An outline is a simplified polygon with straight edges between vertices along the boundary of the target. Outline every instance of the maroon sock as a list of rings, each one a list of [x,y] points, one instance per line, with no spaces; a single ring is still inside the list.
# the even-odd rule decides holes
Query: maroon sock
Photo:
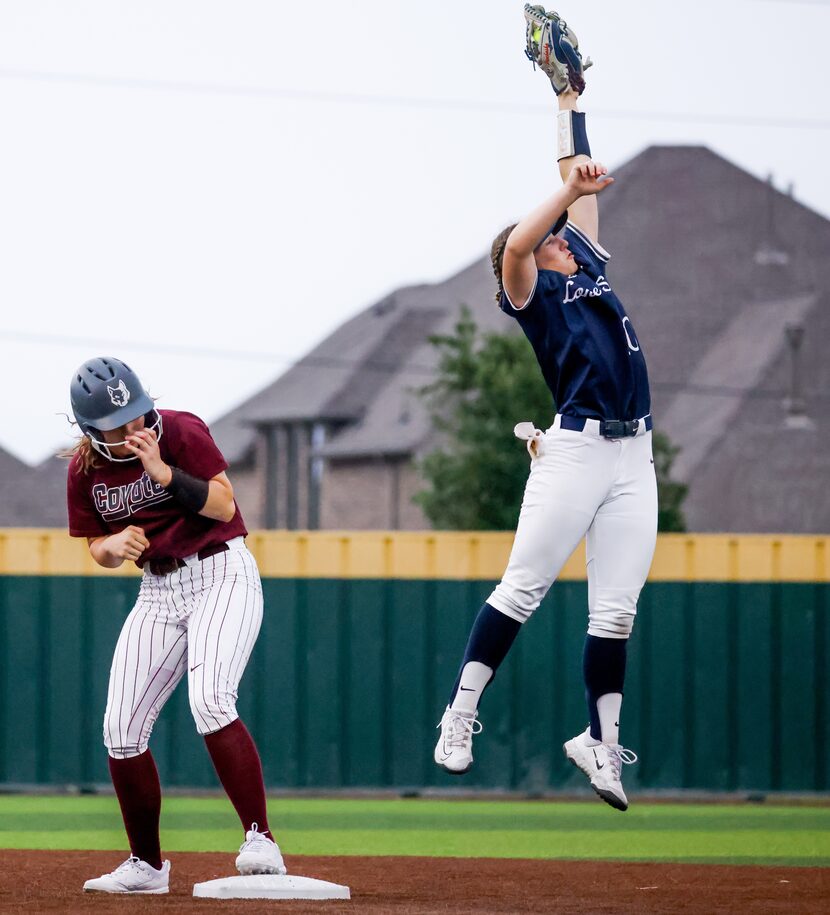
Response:
[[[259,832],[273,838],[268,827],[264,783],[260,758],[254,741],[241,719],[237,719],[229,725],[216,732],[205,735],[205,742],[218,776],[246,831],[255,823]]]
[[[138,756],[122,759],[108,757],[111,777],[119,803],[132,854],[157,869],[162,867],[159,833],[159,824],[161,804],[161,789],[155,761],[148,750]]]

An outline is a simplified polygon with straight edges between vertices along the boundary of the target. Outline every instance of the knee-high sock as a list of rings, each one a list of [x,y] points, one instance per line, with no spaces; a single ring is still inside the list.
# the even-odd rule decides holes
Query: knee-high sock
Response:
[[[267,821],[265,790],[261,762],[255,743],[241,719],[237,719],[229,725],[213,733],[205,735],[205,742],[218,776],[242,823],[244,831],[250,830],[253,823],[257,824],[258,831],[272,838]]]
[[[108,757],[111,778],[120,807],[132,854],[158,870],[162,866],[159,833],[159,823],[161,804],[161,790],[157,769],[150,751],[146,751],[140,755],[123,759]]]
[[[473,712],[477,707],[484,690],[494,677],[495,673],[514,641],[522,624],[485,603],[479,612],[470,633],[461,666],[450,696],[450,707]]]
[[[583,669],[590,722],[590,735],[596,741],[615,744],[619,742],[619,718],[625,678],[627,639],[601,638],[587,634],[584,647]]]

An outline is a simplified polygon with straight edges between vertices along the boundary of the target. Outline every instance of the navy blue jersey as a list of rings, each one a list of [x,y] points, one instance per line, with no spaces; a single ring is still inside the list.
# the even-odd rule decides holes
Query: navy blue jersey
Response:
[[[650,396],[645,359],[633,326],[605,275],[610,255],[569,221],[564,236],[580,269],[572,276],[549,270],[540,270],[531,298],[524,308],[515,309],[505,293],[501,297],[500,306],[504,312],[517,319],[531,344],[558,410],[562,414],[612,420],[629,420],[643,417],[650,412]]]

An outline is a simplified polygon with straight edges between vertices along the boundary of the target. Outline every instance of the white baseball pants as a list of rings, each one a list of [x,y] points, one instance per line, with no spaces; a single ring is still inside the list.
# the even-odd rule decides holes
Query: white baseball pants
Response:
[[[533,458],[508,567],[502,580],[487,600],[494,608],[522,623],[532,615],[581,539],[587,534],[589,634],[606,638],[628,638],[633,626],[637,601],[651,564],[656,541],[657,515],[657,493],[650,434],[642,421],[636,436],[610,440],[599,435],[599,421],[587,420],[583,432],[561,429],[559,414],[541,439],[540,455]]]
[[[229,550],[201,560],[194,556],[185,558],[188,565],[162,577],[145,570],[136,604],[125,621],[116,646],[111,669],[107,704],[104,720],[104,743],[113,758],[128,758],[145,752],[157,716],[181,679],[187,671],[190,706],[199,734],[213,733],[233,722],[238,716],[236,710],[237,689],[259,632],[263,613],[263,595],[257,565],[241,536],[228,542]]]

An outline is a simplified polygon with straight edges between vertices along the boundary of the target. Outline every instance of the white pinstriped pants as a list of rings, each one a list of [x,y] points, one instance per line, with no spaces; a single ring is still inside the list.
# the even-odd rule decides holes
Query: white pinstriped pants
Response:
[[[190,707],[200,735],[217,731],[236,720],[237,688],[258,635],[263,615],[262,585],[255,560],[240,537],[229,542],[229,550],[201,560],[189,557],[187,566],[160,577],[145,570],[136,604],[124,622],[114,653],[103,729],[105,745],[113,758],[129,758],[145,752],[157,716],[183,676],[187,672]]]

